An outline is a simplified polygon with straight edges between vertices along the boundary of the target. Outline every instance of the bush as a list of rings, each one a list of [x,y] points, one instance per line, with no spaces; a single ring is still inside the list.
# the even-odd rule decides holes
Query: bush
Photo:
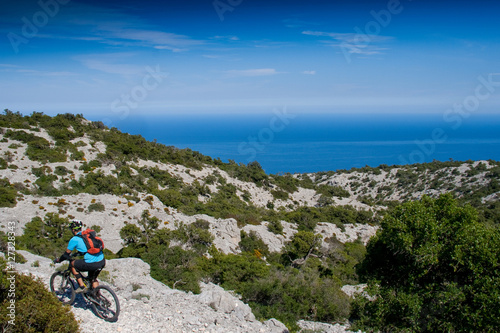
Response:
[[[26,143],[28,146],[26,150],[26,154],[31,160],[54,163],[55,162],[65,162],[67,157],[66,155],[66,151],[59,147],[57,148],[50,148],[50,144],[47,140],[43,138],[24,131],[16,131],[8,130],[4,137],[6,137]]]
[[[18,194],[16,189],[11,185],[7,178],[1,178],[0,181],[0,207],[12,207],[16,206],[17,202],[17,198]]]
[[[56,166],[54,173],[57,175],[62,176],[64,176],[68,174],[72,174],[73,173],[72,171],[67,169],[66,167],[62,166]]]
[[[350,193],[346,190],[339,186],[324,185],[320,185],[317,190],[317,193],[322,194],[322,195],[331,197],[334,196],[342,198],[346,198],[350,197]],[[374,169],[377,170],[379,169]]]
[[[298,329],[296,322],[301,319],[324,322],[331,322],[342,321],[349,313],[349,301],[347,296],[341,291],[339,282],[334,279],[321,277],[321,272],[317,268],[314,261],[299,270],[289,267],[283,271],[273,268],[267,276],[261,277],[247,287],[243,294],[244,300],[248,302],[258,319],[276,318],[284,323],[293,330]]]
[[[287,192],[280,190],[271,190],[271,194],[273,195],[274,199],[279,200],[288,200],[289,198],[289,196]]]
[[[42,332],[79,332],[78,324],[73,314],[68,306],[63,306],[45,287],[42,281],[31,276],[22,275],[17,273],[7,273],[2,259],[0,259],[0,264],[1,268],[0,275],[0,327],[3,332],[17,332],[21,333]],[[16,309],[14,325],[9,325],[10,316],[8,316],[10,303],[10,280],[6,280],[11,277],[15,277],[15,295],[16,299],[15,308]]]
[[[241,239],[238,245],[243,252],[248,252],[252,254],[256,254],[257,256],[261,255],[265,255],[265,256],[269,255],[269,249],[267,245],[262,240],[253,230],[248,235],[245,231],[241,230],[240,233]]]
[[[25,225],[24,232],[22,236],[17,237],[17,243],[20,248],[28,250],[38,255],[54,258],[60,256],[66,248],[67,244],[73,235],[69,229],[69,223],[68,219],[59,217],[59,215],[54,213],[47,213],[43,221],[40,217],[35,217]]]
[[[494,332],[500,325],[500,273],[498,262],[500,255],[500,230],[496,227],[490,227],[477,222],[477,212],[470,206],[459,206],[458,202],[450,195],[443,195],[434,200],[424,196],[421,201],[405,203],[388,214],[382,223],[382,228],[370,242],[360,273],[370,283],[372,295],[377,296],[373,302],[359,297],[354,306],[353,316],[359,328],[399,331],[424,332],[431,331],[438,332],[469,331]]]
[[[168,247],[164,245],[160,245],[152,248],[147,252],[142,255],[142,258],[151,265],[151,276],[156,279],[163,282],[173,288],[199,293],[201,290],[198,282],[201,275],[199,268],[195,264],[199,254],[193,250],[183,250],[180,246]]]
[[[281,222],[282,221],[276,220],[274,221],[270,221],[268,225],[268,231],[278,235],[282,235],[283,233],[283,226]]]
[[[92,212],[96,211],[97,212],[101,212],[105,211],[105,207],[102,203],[98,202],[99,203],[93,203],[89,204],[88,208],[88,212]]]

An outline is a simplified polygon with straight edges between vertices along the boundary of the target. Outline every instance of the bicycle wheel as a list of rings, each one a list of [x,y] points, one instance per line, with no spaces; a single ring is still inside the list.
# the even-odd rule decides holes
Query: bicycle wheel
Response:
[[[69,277],[64,276],[63,272],[55,272],[50,279],[50,290],[62,303],[71,305],[74,302],[76,295],[73,285],[71,282]]]
[[[106,321],[111,322],[116,322],[118,319],[120,308],[119,301],[115,293],[109,286],[104,285],[100,285],[94,289],[93,301],[91,301],[91,306],[94,311],[98,316]]]

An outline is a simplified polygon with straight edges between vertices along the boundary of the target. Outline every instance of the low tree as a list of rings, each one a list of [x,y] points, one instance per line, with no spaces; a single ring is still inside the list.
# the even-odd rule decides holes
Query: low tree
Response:
[[[352,319],[357,320],[358,328],[388,331],[423,332],[457,332],[461,331],[490,332],[496,331],[500,325],[500,233],[498,228],[488,226],[477,222],[477,213],[471,206],[461,206],[450,194],[434,199],[423,197],[421,201],[405,203],[399,206],[383,220],[381,229],[367,247],[367,255],[360,270],[361,275],[369,281],[369,291],[376,298],[372,301],[360,297],[356,300]]]

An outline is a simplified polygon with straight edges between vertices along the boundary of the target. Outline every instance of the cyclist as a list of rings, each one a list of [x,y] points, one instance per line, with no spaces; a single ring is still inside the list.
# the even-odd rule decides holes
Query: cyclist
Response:
[[[70,222],[70,228],[74,236],[71,239],[68,244],[67,249],[60,258],[55,260],[55,262],[60,262],[71,259],[70,255],[75,248],[80,254],[84,254],[84,259],[75,260],[70,262],[71,271],[78,281],[79,288],[74,291],[77,293],[83,293],[88,291],[83,282],[82,276],[80,272],[84,271],[88,272],[90,281],[92,281],[93,288],[96,288],[99,284],[97,280],[98,273],[97,271],[105,266],[105,259],[102,251],[95,255],[87,253],[87,248],[81,234],[83,223],[77,219]]]

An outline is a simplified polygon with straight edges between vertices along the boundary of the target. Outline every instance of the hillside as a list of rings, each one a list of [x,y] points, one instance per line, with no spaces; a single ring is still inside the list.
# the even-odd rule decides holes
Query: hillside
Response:
[[[280,265],[284,265],[291,278],[306,260],[311,259],[304,267],[322,283],[334,283],[337,287],[329,289],[335,296],[339,285],[358,283],[354,267],[362,258],[365,244],[378,230],[380,221],[386,212],[399,203],[419,199],[425,195],[436,197],[443,193],[451,192],[460,200],[471,204],[478,209],[481,221],[491,224],[500,224],[499,183],[500,163],[495,161],[439,162],[405,166],[385,166],[309,174],[267,175],[256,161],[243,166],[231,161],[226,163],[187,149],[181,150],[107,128],[101,122],[91,122],[79,115],[66,114],[50,117],[37,112],[28,117],[7,110],[0,118],[0,180],[3,186],[0,195],[0,218],[2,222],[16,222],[18,237],[28,225],[31,229],[38,218],[48,223],[57,217],[63,220],[80,219],[88,226],[99,230],[105,239],[107,248],[120,256],[139,256],[150,264],[152,276],[171,286],[177,281],[182,289],[197,291],[190,281],[198,281],[203,274],[210,274],[202,279],[242,292],[252,293],[251,283],[264,283],[249,277],[248,285],[240,285],[217,272],[191,272],[192,266],[204,267],[195,257],[202,257],[224,266],[232,260],[262,260],[272,267],[262,278],[274,272],[283,279]],[[175,276],[166,278],[166,272],[156,260],[158,250],[149,244],[153,238],[158,249],[166,242],[168,249],[177,248],[191,261],[179,265],[185,268]],[[308,319],[320,321],[341,321],[346,312],[331,309],[329,314],[310,314],[310,309],[298,309],[295,304],[289,311],[306,314]],[[258,318],[269,317],[275,310],[264,308],[258,310]],[[258,305],[258,296],[243,296]],[[305,240],[308,247],[304,250],[299,245],[298,240]],[[42,254],[49,256],[61,254],[51,250]],[[296,320],[285,316],[288,326]],[[259,276],[265,265],[252,273]],[[325,276],[324,267],[328,267],[328,282]],[[176,260],[172,253],[168,260]]]
[[[276,320],[270,320],[263,323],[256,320],[249,307],[234,296],[213,284],[204,284],[202,293],[195,295],[172,289],[151,278],[149,265],[135,258],[108,260],[105,270],[109,278],[101,278],[116,291],[121,303],[121,313],[118,323],[111,323],[105,322],[96,317],[83,301],[78,299],[72,309],[77,319],[81,321],[81,328],[83,332],[138,332],[192,332],[259,332],[282,333],[287,328]],[[33,255],[25,251],[18,252],[26,258],[26,263],[17,264],[17,270],[22,273],[31,274],[43,280],[48,288],[48,282],[55,268],[51,261],[43,257]]]

